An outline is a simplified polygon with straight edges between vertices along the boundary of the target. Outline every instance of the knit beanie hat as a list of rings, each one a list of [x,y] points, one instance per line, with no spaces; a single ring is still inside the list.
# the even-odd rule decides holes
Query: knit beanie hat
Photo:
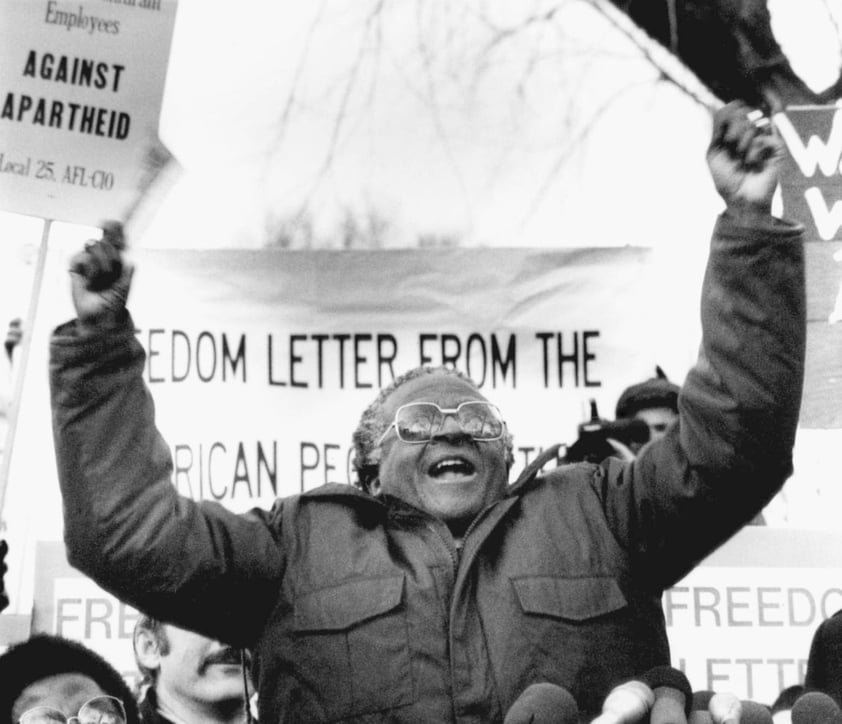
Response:
[[[640,410],[655,407],[666,407],[678,412],[678,395],[680,388],[669,380],[661,368],[656,365],[656,376],[645,381],[628,387],[621,395],[617,403],[615,415],[617,419],[625,419],[634,417]]]

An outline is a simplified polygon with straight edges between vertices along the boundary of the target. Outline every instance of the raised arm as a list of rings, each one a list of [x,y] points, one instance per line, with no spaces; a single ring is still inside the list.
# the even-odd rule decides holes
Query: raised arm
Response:
[[[770,216],[783,144],[770,125],[758,126],[743,104],[731,103],[716,114],[707,158],[713,182],[728,206],[716,223],[702,291],[702,344],[697,362],[688,375],[679,397],[680,422],[664,439],[646,447],[633,464],[622,469],[611,463],[603,482],[604,507],[620,542],[660,586],[670,585],[764,508],[792,472],[792,454],[803,384],[806,325],[803,251],[800,226]]]
[[[70,562],[116,596],[159,618],[236,645],[251,644],[272,604],[284,563],[264,514],[236,515],[216,504],[196,503],[177,494],[171,483],[172,464],[169,449],[155,427],[153,402],[142,378],[145,356],[125,306],[134,270],[121,256],[119,228],[107,228],[103,240],[89,243],[71,262],[72,295],[78,318],[57,328],[51,341],[50,370],[54,437],[59,478],[64,504],[65,541]]]

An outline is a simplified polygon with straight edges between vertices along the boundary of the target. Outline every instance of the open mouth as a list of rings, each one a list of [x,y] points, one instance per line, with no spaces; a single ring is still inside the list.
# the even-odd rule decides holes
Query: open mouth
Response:
[[[476,467],[469,461],[460,457],[449,457],[440,460],[431,465],[427,472],[429,476],[440,482],[454,482],[461,481],[472,476],[476,473]]]

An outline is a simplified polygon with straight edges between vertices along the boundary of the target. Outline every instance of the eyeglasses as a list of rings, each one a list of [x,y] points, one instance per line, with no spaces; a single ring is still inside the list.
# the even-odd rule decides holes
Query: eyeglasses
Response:
[[[39,706],[26,710],[18,721],[18,724],[127,724],[127,717],[125,708],[121,700],[111,696],[99,696],[85,702],[79,710],[77,715],[68,717],[60,711],[48,706]]]
[[[393,427],[398,438],[405,443],[416,444],[429,442],[437,431],[443,428],[446,415],[454,416],[462,432],[479,441],[493,441],[502,438],[505,428],[505,423],[498,408],[492,404],[484,401],[466,401],[451,409],[444,409],[432,402],[417,402],[409,403],[398,408],[393,421],[375,444],[380,445]]]

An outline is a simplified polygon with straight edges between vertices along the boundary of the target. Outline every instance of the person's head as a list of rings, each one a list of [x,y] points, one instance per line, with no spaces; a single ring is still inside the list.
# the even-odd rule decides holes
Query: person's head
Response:
[[[111,696],[121,700],[126,711],[128,724],[139,724],[139,717],[134,698],[128,685],[121,675],[100,655],[80,643],[52,635],[40,634],[9,648],[0,658],[0,724],[16,724],[23,713],[38,706],[46,706],[62,712],[67,716],[75,716],[83,704],[97,696]]]
[[[838,706],[842,707],[842,659],[840,645],[842,641],[842,608],[822,621],[812,634],[808,653],[804,680],[805,692],[820,692],[828,695],[835,701]]]
[[[616,407],[616,419],[640,419],[648,425],[650,432],[650,441],[663,437],[667,429],[678,417],[678,396],[680,388],[669,380],[660,367],[656,367],[656,376],[645,381],[626,388],[618,400]]]
[[[501,498],[506,488],[512,459],[512,439],[496,408],[487,401],[473,381],[460,372],[448,367],[419,367],[397,378],[392,385],[383,389],[374,402],[366,409],[354,434],[355,464],[359,485],[372,494],[394,496],[444,520],[456,531],[471,521],[483,508]],[[463,405],[459,413],[441,415],[433,408],[416,403],[432,403],[442,410],[454,410]]]
[[[220,719],[225,719],[244,706],[245,696],[241,655],[239,650],[190,631],[156,620],[142,613],[135,626],[133,641],[136,663],[145,680],[154,690],[158,704],[179,712],[205,711],[204,720],[210,721],[211,713],[218,712]]]

